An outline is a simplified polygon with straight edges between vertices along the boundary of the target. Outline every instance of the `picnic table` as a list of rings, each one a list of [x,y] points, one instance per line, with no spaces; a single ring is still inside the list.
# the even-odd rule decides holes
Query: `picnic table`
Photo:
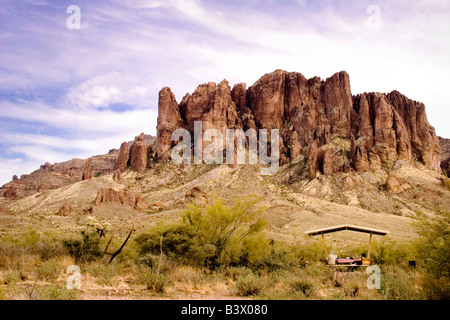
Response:
[[[325,234],[337,232],[346,230],[360,232],[369,234],[369,242],[367,258],[352,258],[348,257],[344,258],[337,258],[331,263],[327,261],[329,267],[347,267],[351,268],[366,267],[370,265],[370,259],[372,236],[377,235],[384,236],[390,232],[382,230],[372,228],[352,225],[344,224],[346,225],[341,225],[330,227],[313,230],[305,232],[305,234],[310,236],[321,235],[325,247]]]

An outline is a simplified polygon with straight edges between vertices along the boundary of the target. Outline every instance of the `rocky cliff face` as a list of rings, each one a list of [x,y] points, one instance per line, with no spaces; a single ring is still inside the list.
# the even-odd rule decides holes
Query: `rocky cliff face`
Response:
[[[442,171],[446,173],[449,178],[450,176],[450,139],[447,139],[439,137],[440,145],[442,150],[441,159],[441,165]]]
[[[289,163],[303,154],[308,160],[310,178],[314,178],[317,172],[327,175],[337,172],[352,170],[363,172],[384,167],[388,168],[393,166],[397,160],[412,161],[417,160],[436,172],[441,172],[440,163],[441,149],[434,128],[427,122],[424,104],[409,99],[397,91],[386,94],[378,93],[365,93],[353,96],[351,92],[349,76],[344,70],[325,80],[315,77],[308,80],[300,73],[277,70],[262,77],[247,89],[245,84],[237,84],[231,90],[226,79],[217,85],[213,83],[201,84],[192,95],[187,94],[178,105],[170,88],[162,88],[159,97],[158,136],[156,146],[156,157],[164,159],[170,157],[169,150],[171,146],[170,135],[176,128],[185,128],[192,132],[194,128],[194,121],[203,121],[203,130],[214,128],[223,131],[228,128],[257,129],[280,129],[280,156],[281,164]]]

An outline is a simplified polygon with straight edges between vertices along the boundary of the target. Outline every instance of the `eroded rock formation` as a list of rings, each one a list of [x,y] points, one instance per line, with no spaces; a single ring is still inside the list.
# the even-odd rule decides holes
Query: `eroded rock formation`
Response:
[[[120,147],[118,156],[117,161],[115,166],[115,170],[122,172],[126,170],[128,164],[129,150],[129,145],[127,142],[123,142]]]
[[[442,150],[441,157],[441,167],[443,171],[447,176],[448,177],[450,177],[450,139],[447,139],[439,137],[440,145]]]
[[[91,179],[91,161],[89,158],[86,162],[84,171],[81,180],[87,180]]]
[[[64,216],[68,216],[70,215],[72,211],[72,207],[70,203],[68,202],[64,202],[66,203],[62,204],[58,210],[57,215]]]
[[[307,157],[310,179],[314,178],[317,172],[327,175],[342,171],[355,170],[359,172],[379,169],[383,167],[392,167],[397,160],[410,161],[419,161],[432,170],[440,172],[440,159],[441,149],[433,127],[427,122],[424,104],[409,99],[397,91],[386,94],[378,93],[364,93],[352,97],[349,75],[345,71],[339,72],[324,81],[317,77],[307,79],[300,73],[277,70],[262,77],[247,89],[245,83],[236,84],[231,91],[226,79],[217,85],[212,82],[200,85],[192,94],[186,94],[179,105],[169,88],[163,88],[159,94],[158,133],[155,154],[157,158],[168,158],[171,145],[170,136],[176,128],[184,128],[193,133],[195,121],[203,121],[203,130],[213,128],[223,132],[227,129],[280,129],[280,158],[281,164],[289,163],[303,155]],[[135,166],[136,171],[142,170],[143,165]]]
[[[139,207],[145,206],[145,202],[142,197],[141,194],[137,194],[131,191],[125,190],[117,190],[110,188],[101,188],[98,193],[94,202],[94,207],[98,207],[102,205],[107,203],[114,204],[120,204],[130,208],[135,209]]]

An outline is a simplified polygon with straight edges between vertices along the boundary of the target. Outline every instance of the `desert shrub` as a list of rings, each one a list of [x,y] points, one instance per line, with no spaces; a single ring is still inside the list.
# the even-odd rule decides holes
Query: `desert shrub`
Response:
[[[84,265],[85,271],[86,271],[99,281],[100,285],[114,285],[113,280],[114,277],[119,275],[123,268],[122,263],[115,261],[110,264],[100,260],[98,261],[92,262]]]
[[[145,254],[136,258],[136,261],[140,264],[145,265],[151,268],[156,268],[162,259],[160,255],[156,255],[151,253],[146,253],[148,254]]]
[[[417,231],[420,237],[416,244],[419,257],[422,259],[422,264],[428,274],[437,279],[442,277],[449,278],[450,274],[450,212],[436,212],[436,218],[432,220],[428,220],[424,218],[420,219],[416,225]]]
[[[165,290],[170,283],[168,278],[166,275],[159,273],[152,268],[143,268],[140,272],[138,277],[140,283],[145,285],[147,289],[153,291],[157,293],[164,293]]]
[[[59,261],[55,260],[50,260],[43,262],[36,267],[36,271],[39,278],[39,279],[52,280],[56,280],[59,276],[62,271],[64,271],[64,267]]]
[[[64,246],[67,250],[70,255],[74,258],[76,263],[81,262],[87,262],[96,260],[102,256],[102,250],[100,249],[100,245],[102,240],[110,228],[110,224],[98,222],[94,217],[88,216],[85,222],[85,228],[81,231],[81,235],[82,239],[64,239],[62,242]]]
[[[148,263],[154,263],[150,261],[156,259],[157,261],[162,249],[165,256],[185,258],[195,255],[195,239],[196,233],[193,227],[181,223],[179,224],[169,224],[161,225],[147,233],[139,235],[135,240],[139,247],[140,257],[137,258],[143,261],[145,255]]]
[[[450,300],[450,281],[448,277],[435,278],[434,276],[426,275],[423,280],[422,289],[423,298],[430,300]]]
[[[165,274],[169,272],[173,269],[177,267],[180,263],[176,260],[174,258],[168,257],[164,254],[157,255],[149,253],[144,255],[137,258],[136,261],[140,266],[145,266],[151,268],[155,270],[159,273]]]
[[[444,212],[438,211],[434,220],[428,220],[425,218],[421,218],[416,225],[417,231],[420,237],[416,243],[418,255],[422,262],[423,269],[425,273],[423,281],[423,292],[426,299],[450,299],[450,212]]]
[[[372,245],[371,258],[373,264],[382,265],[405,265],[411,255],[411,249],[407,245],[403,244],[398,244],[396,241],[387,239],[382,239],[378,241],[374,241]]]
[[[298,242],[294,244],[292,248],[294,255],[301,265],[306,266],[307,261],[312,262],[312,261],[317,262],[324,262],[327,255],[327,253],[330,249],[330,247],[325,245],[322,241],[308,241],[304,242]]]
[[[381,269],[381,286],[380,293],[384,299],[391,300],[404,300],[417,299],[419,296],[418,290],[415,287],[415,278],[414,273],[399,267],[388,266]]]
[[[205,206],[189,205],[183,214],[181,221],[174,224],[161,226],[148,233],[139,235],[136,240],[140,248],[141,256],[148,253],[159,254],[161,251],[170,258],[177,258],[189,264],[202,265],[213,269],[223,265],[255,264],[259,257],[264,257],[268,242],[261,233],[267,222],[258,217],[262,210],[256,206],[258,200],[253,197],[237,199],[234,206],[228,206],[220,199],[215,199],[212,204]]]
[[[266,269],[269,271],[273,271],[283,269],[288,269],[297,266],[305,266],[312,254],[306,246],[295,244],[294,245],[279,241],[270,240],[260,235],[260,236],[251,237],[244,244],[243,254],[241,257],[241,263],[254,269]]]
[[[245,296],[258,295],[264,289],[265,285],[264,279],[263,278],[252,273],[244,276],[241,276],[237,279],[236,284],[237,294],[241,296]]]
[[[64,285],[60,284],[58,285],[50,285],[35,289],[35,293],[29,298],[40,300],[72,300],[77,299],[79,294],[77,290],[71,290],[67,289]]]
[[[94,261],[101,257],[102,253],[100,246],[100,238],[97,233],[93,232],[85,231],[81,231],[82,239],[66,239],[62,241],[67,250],[70,255],[74,258],[76,263],[81,262],[85,262]]]
[[[34,230],[28,230],[24,232],[16,235],[5,235],[0,238],[0,267],[9,268],[13,264],[20,261],[25,256],[35,256],[44,261],[48,260],[52,258],[65,255],[67,253],[59,238],[50,233],[44,233]]]
[[[170,280],[174,282],[179,283],[190,286],[194,288],[199,288],[202,284],[206,282],[206,278],[207,278],[200,268],[183,265],[181,265],[172,269],[168,272],[168,276]]]
[[[365,273],[357,272],[341,272],[342,277],[339,279],[335,279],[338,281],[346,299],[353,298],[359,298],[363,291],[369,290],[367,287],[367,281],[368,275],[364,272]]]
[[[306,297],[311,297],[316,289],[317,286],[314,279],[311,277],[295,277],[297,278],[293,279],[291,283],[290,283],[293,290],[302,292]]]
[[[235,267],[231,266],[223,266],[215,271],[217,272],[217,273],[222,275],[224,277],[228,277],[236,281],[238,278],[249,275],[253,273],[252,269],[249,268],[244,266],[239,266]]]
[[[21,280],[21,279],[20,275],[15,271],[9,270],[3,273],[3,284],[8,285],[13,285]]]

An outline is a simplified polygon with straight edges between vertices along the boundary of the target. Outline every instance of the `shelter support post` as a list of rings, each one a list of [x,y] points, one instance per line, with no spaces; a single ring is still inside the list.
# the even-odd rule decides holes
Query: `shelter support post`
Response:
[[[321,232],[322,242],[323,249],[325,254],[327,253],[326,251],[326,247],[325,243],[324,234],[325,233]]]
[[[370,259],[371,248],[371,244],[373,232],[370,232],[369,243],[368,253],[368,257],[366,258]]]

